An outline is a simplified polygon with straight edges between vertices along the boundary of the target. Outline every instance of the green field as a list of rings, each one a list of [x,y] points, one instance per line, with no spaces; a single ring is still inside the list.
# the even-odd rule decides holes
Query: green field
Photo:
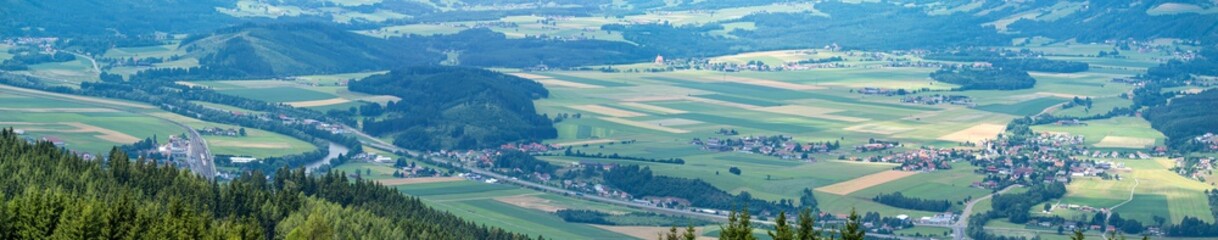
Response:
[[[553,239],[632,239],[632,237],[585,224],[567,223],[555,215],[536,209],[526,208],[500,201],[495,198],[518,196],[529,196],[551,201],[556,206],[566,208],[577,206],[581,208],[615,212],[632,211],[632,210],[542,193],[502,184],[489,184],[471,181],[450,182],[400,185],[395,188],[405,194],[419,197],[427,204],[438,209],[449,212],[469,220],[490,226],[500,227],[510,231],[534,235],[540,235]]]
[[[236,126],[206,122],[167,112],[140,104],[123,103],[130,106],[113,106],[95,102],[89,98],[72,99],[51,95],[21,93],[20,95],[8,90],[0,90],[0,121],[0,126],[25,130],[30,137],[37,139],[45,137],[54,137],[64,140],[68,148],[79,151],[98,153],[104,153],[114,146],[133,143],[141,139],[156,137],[163,143],[169,136],[184,134],[185,130],[164,118],[183,123],[193,128],[212,127],[239,128]],[[255,129],[247,129],[247,137],[204,136],[214,154],[239,155],[247,155],[262,158],[300,153],[314,149],[314,145],[282,135]],[[112,100],[96,100],[119,102]]]
[[[242,89],[219,90],[221,93],[268,102],[286,102],[307,101],[331,99],[337,96],[322,92],[290,87],[274,87],[272,88]]]
[[[1065,99],[1050,97],[1046,97],[1044,98],[1039,98],[1014,104],[994,104],[979,106],[976,109],[998,113],[1002,113],[1019,116],[1027,116],[1036,114],[1041,112],[1046,108],[1068,101]]]
[[[977,198],[990,194],[991,190],[970,187],[971,183],[983,181],[983,176],[974,173],[975,168],[964,162],[952,163],[953,169],[922,173],[868,188],[851,193],[850,196],[865,198],[871,198],[881,194],[900,192],[906,196],[925,199],[942,200],[947,200],[954,203],[961,202],[969,198]],[[952,208],[957,210],[962,209],[962,205],[957,204]]]
[[[1040,132],[1053,132],[1068,133],[1072,135],[1080,135],[1086,137],[1086,143],[1095,146],[1103,141],[1105,137],[1113,136],[1118,137],[1140,139],[1158,144],[1162,144],[1165,138],[1163,134],[1151,128],[1149,123],[1144,119],[1136,117],[1116,117],[1109,119],[1086,121],[1086,126],[1080,126],[1042,125],[1033,127],[1033,130]],[[1143,149],[1145,147],[1135,144],[1127,148]],[[1111,145],[1101,145],[1096,147],[1110,146]]]

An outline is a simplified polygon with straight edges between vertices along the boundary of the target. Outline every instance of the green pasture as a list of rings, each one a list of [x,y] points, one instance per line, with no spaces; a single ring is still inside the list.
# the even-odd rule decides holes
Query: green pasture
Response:
[[[1065,126],[1052,124],[1040,125],[1032,127],[1034,131],[1043,132],[1058,132],[1084,136],[1087,144],[1093,145],[1099,143],[1106,137],[1110,136],[1149,139],[1154,139],[1156,144],[1162,144],[1165,137],[1163,134],[1150,127],[1149,122],[1144,119],[1136,117],[1114,117],[1114,118],[1098,120],[1084,121],[1086,125],[1082,126]]]
[[[1044,97],[1013,104],[994,104],[979,106],[976,109],[998,113],[1020,116],[1028,116],[1037,114],[1049,107],[1068,101],[1067,99],[1052,97]]]
[[[249,156],[258,158],[262,158],[278,156],[283,156],[313,151],[316,147],[310,143],[278,134],[258,129],[246,128],[247,135],[243,137],[215,136],[203,136],[208,142],[210,150],[215,154],[222,154],[240,156]]]
[[[489,184],[472,181],[457,181],[451,182],[400,185],[395,188],[407,195],[419,197],[430,206],[446,211],[475,222],[531,235],[542,235],[548,238],[563,239],[631,239],[631,237],[585,224],[569,223],[553,214],[539,210],[525,208],[498,201],[493,198],[523,195],[530,195],[550,201],[557,206],[566,207],[579,206],[583,209],[593,209],[614,212],[625,212],[629,209],[595,203],[527,190],[515,186],[502,184]]]
[[[284,102],[307,101],[331,99],[337,96],[321,92],[293,87],[273,87],[271,88],[255,88],[237,89],[219,90],[220,93],[269,102]]]
[[[954,203],[963,201],[970,198],[978,198],[990,194],[991,190],[970,187],[971,183],[983,181],[983,176],[973,173],[976,168],[971,166],[967,163],[961,162],[952,164],[953,169],[922,173],[917,174],[854,192],[850,196],[865,198],[871,198],[881,194],[899,192],[906,196],[934,200],[948,200]]]

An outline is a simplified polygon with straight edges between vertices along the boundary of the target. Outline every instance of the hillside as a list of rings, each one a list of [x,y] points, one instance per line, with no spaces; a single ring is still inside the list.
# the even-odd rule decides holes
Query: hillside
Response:
[[[332,173],[319,177],[307,177],[302,170],[291,171],[281,170],[269,181],[259,172],[249,173],[228,183],[221,184],[210,182],[187,171],[142,160],[132,161],[118,149],[111,152],[108,163],[98,160],[86,160],[56,148],[48,142],[29,144],[9,129],[0,132],[0,171],[8,172],[0,177],[0,239],[309,239],[527,239],[527,237],[473,224],[448,213],[429,208],[423,202],[369,181],[351,181],[340,173]]]
[[[311,74],[347,72],[386,69],[401,66],[437,64],[443,57],[439,54],[406,45],[396,45],[384,40],[353,33],[326,24],[308,23],[291,23],[289,24],[250,24],[224,29],[208,35],[194,36],[184,41],[181,47],[186,49],[189,55],[200,59],[200,64],[214,71],[237,77],[268,77]]]
[[[105,35],[124,34],[132,35],[159,32],[182,33],[200,32],[235,22],[236,19],[215,11],[215,7],[222,7],[235,4],[236,0],[131,0],[119,1],[97,0],[58,0],[54,1],[32,0],[5,0],[0,2],[4,7],[0,9],[0,36],[59,36]]]
[[[377,135],[394,135],[396,145],[408,148],[435,149],[468,149],[500,145],[504,143],[554,138],[557,134],[548,118],[537,114],[532,100],[549,96],[547,91],[538,82],[481,69],[450,67],[412,67],[372,76],[349,84],[350,91],[396,96],[403,100],[386,105],[387,117],[379,120],[366,120],[363,125],[364,131]]]

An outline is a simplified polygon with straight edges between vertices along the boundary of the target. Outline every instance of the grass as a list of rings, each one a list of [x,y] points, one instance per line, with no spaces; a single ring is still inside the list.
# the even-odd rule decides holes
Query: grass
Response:
[[[428,205],[478,223],[503,228],[510,231],[532,235],[541,235],[556,239],[627,239],[631,237],[585,224],[569,223],[554,215],[539,210],[524,208],[498,201],[493,198],[512,196],[531,195],[548,200],[559,206],[579,206],[583,208],[614,212],[625,212],[634,210],[536,192],[509,185],[499,184],[489,184],[472,181],[458,181],[452,182],[413,184],[395,186],[398,190],[406,194],[419,197]]]
[[[934,200],[947,200],[954,203],[961,202],[967,198],[977,198],[990,194],[989,190],[970,187],[971,183],[982,181],[983,177],[973,172],[976,168],[962,162],[952,164],[953,170],[943,170],[927,173],[921,173],[894,181],[889,182],[851,193],[850,196],[870,199],[878,195],[899,192],[906,196]],[[959,209],[963,206],[954,206]]]
[[[210,150],[215,154],[221,154],[239,156],[248,156],[257,158],[261,158],[290,155],[302,153],[314,150],[315,146],[309,143],[283,135],[257,129],[246,128],[247,136],[241,137],[215,136],[203,136],[208,142]]]
[[[1106,137],[1110,136],[1135,138],[1154,139],[1157,144],[1162,144],[1165,138],[1164,135],[1151,127],[1148,121],[1137,117],[1115,117],[1108,119],[1085,121],[1086,126],[1075,126],[1045,125],[1034,126],[1033,130],[1040,132],[1058,132],[1084,136],[1087,144],[1094,146],[1095,144],[1099,143]]]
[[[1043,97],[1021,102],[1014,104],[994,104],[979,106],[976,109],[998,113],[1008,114],[1018,116],[1025,116],[1037,114],[1049,107],[1067,101],[1064,99],[1053,97]]]
[[[268,102],[284,102],[307,101],[331,99],[337,97],[333,95],[321,92],[292,87],[273,87],[271,88],[249,88],[237,89],[219,90],[221,93]]]

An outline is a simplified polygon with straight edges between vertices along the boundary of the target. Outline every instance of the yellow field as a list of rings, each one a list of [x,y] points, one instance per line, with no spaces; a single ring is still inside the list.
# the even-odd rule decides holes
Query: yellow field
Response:
[[[576,88],[583,89],[602,88],[602,86],[598,86],[594,85],[579,83],[566,81],[554,79],[532,79],[542,84],[547,87],[559,87]]]
[[[889,126],[886,126],[881,123],[874,123],[868,124],[857,125],[845,128],[843,128],[844,130],[857,132],[889,135],[908,131],[913,130],[912,128]]]
[[[725,80],[732,82],[775,88],[794,90],[816,90],[823,89],[823,87],[811,85],[798,84],[794,83],[785,82],[770,80],[741,77],[729,76]]]
[[[1144,148],[1151,145],[1154,145],[1156,140],[1151,138],[1124,137],[1118,136],[1106,136],[1098,143],[1094,144],[1094,146],[1099,147],[1126,148]]]
[[[943,140],[961,142],[979,142],[985,139],[995,138],[998,134],[1004,131],[1006,127],[1003,125],[987,123],[979,124],[966,129],[942,136],[936,139]]]
[[[657,106],[636,102],[622,102],[618,104],[625,106],[632,107],[645,110],[650,111],[667,114],[678,114],[687,113],[686,111],[668,108],[666,107]]]
[[[917,172],[900,171],[892,170],[876,173],[822,187],[815,189],[818,191],[840,195],[847,195],[853,192],[871,187],[917,174]]]
[[[669,227],[632,226],[618,226],[592,225],[594,226],[603,229],[623,234],[640,239],[652,239],[657,237],[657,234],[668,233]],[[713,240],[718,238],[704,236],[701,235],[706,231],[706,227],[696,227],[695,230],[698,240]],[[678,231],[682,233],[684,232],[684,228],[678,227]]]
[[[520,195],[494,198],[494,200],[519,207],[538,210],[551,213],[566,209],[566,207],[557,206],[550,200],[540,198],[535,196],[537,194],[526,194]]]
[[[319,100],[309,101],[287,102],[288,105],[295,107],[313,107],[326,106],[345,103],[352,101],[347,99],[341,98],[333,98],[331,99]]]
[[[774,113],[813,118],[850,122],[861,122],[870,121],[870,119],[864,118],[841,116],[831,115],[829,114],[842,111],[838,109],[796,105],[783,105],[785,106],[765,107],[755,109],[755,110]]]

